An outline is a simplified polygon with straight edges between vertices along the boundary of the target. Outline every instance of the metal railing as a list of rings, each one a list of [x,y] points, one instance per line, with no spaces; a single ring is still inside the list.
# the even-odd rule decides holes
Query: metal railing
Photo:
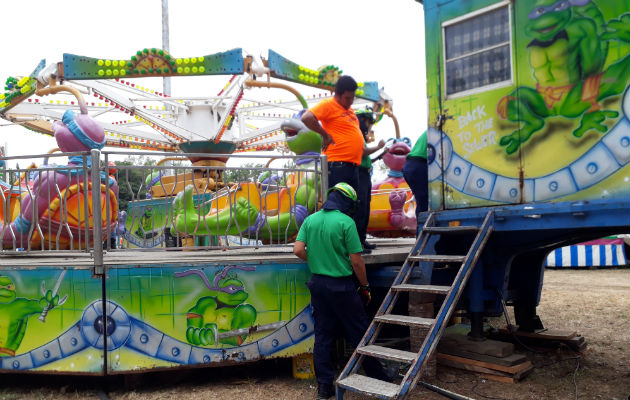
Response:
[[[54,250],[88,251],[93,234],[90,230],[90,215],[89,204],[85,200],[90,197],[90,153],[68,153],[63,154],[11,157],[2,157],[5,163],[0,171],[1,177],[2,222],[0,238],[0,245],[3,253],[12,252]],[[12,160],[18,161],[44,157],[44,165],[36,168],[32,165],[26,168],[6,169],[6,162]],[[67,164],[65,157],[73,158],[73,164]]]
[[[94,150],[90,153],[59,153],[33,156],[3,157],[4,165],[30,159],[45,159],[44,166],[10,169],[5,166],[0,169],[2,181],[2,220],[0,236],[0,254],[37,253],[60,251],[91,253],[97,268],[103,264],[103,253],[125,250],[150,251],[178,248],[213,249],[213,248],[286,245],[293,241],[304,218],[319,208],[325,197],[327,185],[326,156],[274,156],[272,164],[267,155],[231,154],[229,167],[215,162],[202,162],[200,166],[181,163],[173,165],[134,165],[119,161],[113,166],[110,161],[124,157],[165,157],[164,153],[136,153]],[[182,154],[182,158],[220,158],[226,155]]]

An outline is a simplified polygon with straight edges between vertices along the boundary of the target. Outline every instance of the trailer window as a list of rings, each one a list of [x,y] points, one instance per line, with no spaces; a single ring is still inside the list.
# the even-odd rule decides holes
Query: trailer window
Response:
[[[489,89],[506,82],[511,82],[511,57],[509,5],[505,4],[487,11],[475,12],[468,17],[464,16],[446,23],[443,26],[444,49],[446,70],[446,85],[447,95],[458,94],[480,88]]]

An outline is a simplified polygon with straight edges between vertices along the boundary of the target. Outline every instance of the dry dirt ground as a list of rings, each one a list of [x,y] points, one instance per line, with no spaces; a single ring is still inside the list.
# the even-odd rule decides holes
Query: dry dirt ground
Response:
[[[546,271],[542,299],[538,312],[547,328],[576,331],[587,339],[588,347],[584,353],[576,354],[567,350],[555,351],[543,355],[526,353],[536,367],[533,373],[518,384],[509,384],[483,380],[473,374],[438,366],[437,376],[428,382],[473,399],[608,399],[626,400],[630,393],[630,269],[584,271],[572,270]],[[113,377],[106,382],[98,379],[81,377],[57,377],[33,375],[0,375],[0,400],[17,399],[110,399],[115,400],[200,399],[315,399],[314,382],[293,380],[291,376],[289,360],[271,360],[251,365],[217,369],[202,369],[191,371],[145,374],[129,378]],[[414,399],[445,399],[440,395],[418,388],[407,398]],[[359,399],[363,397],[349,394],[346,399]],[[502,320],[494,320],[491,324],[502,325]]]

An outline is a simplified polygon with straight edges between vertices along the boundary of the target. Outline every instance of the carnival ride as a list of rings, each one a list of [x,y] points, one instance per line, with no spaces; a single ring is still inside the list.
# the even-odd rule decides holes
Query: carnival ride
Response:
[[[387,140],[392,143],[383,153],[381,157],[388,170],[387,177],[381,181],[373,183],[368,232],[374,236],[381,237],[395,237],[406,236],[415,237],[417,223],[415,211],[416,203],[408,184],[403,177],[402,172],[407,156],[411,150],[411,141],[406,137]]]
[[[98,176],[98,184],[86,169],[91,167],[91,159],[77,154],[101,148],[105,145],[103,128],[88,116],[87,109],[82,97],[75,88],[63,85],[57,85],[53,78],[48,88],[37,85],[35,93],[41,96],[66,91],[74,95],[79,103],[79,114],[67,109],[61,119],[51,123],[50,128],[54,135],[60,150],[65,153],[69,153],[68,164],[64,166],[47,165],[31,174],[24,173],[11,186],[3,182],[3,225],[0,229],[0,239],[3,248],[50,248],[57,249],[80,248],[84,242],[87,246],[94,246],[94,204],[98,204],[102,214],[107,216],[101,229],[112,230],[116,224],[118,205],[118,188],[116,180],[104,174]],[[92,190],[93,185],[100,185],[100,190]],[[100,201],[96,202],[93,196],[101,196]],[[17,86],[26,81],[21,78]]]
[[[228,159],[235,153],[266,151],[312,156],[319,155],[322,138],[304,127],[297,117],[299,112],[313,103],[331,95],[335,83],[342,71],[332,64],[313,69],[299,65],[270,50],[267,58],[246,55],[239,49],[198,57],[178,58],[161,49],[145,48],[125,60],[101,59],[64,53],[63,61],[47,66],[43,60],[30,76],[7,78],[5,93],[0,95],[0,117],[43,134],[55,135],[64,123],[74,127],[72,120],[73,111],[81,111],[76,118],[102,134],[95,143],[83,139],[80,146],[58,146],[64,151],[86,151],[103,146],[181,154],[196,168],[176,176],[166,174],[162,169],[152,175],[146,186],[146,197],[173,203],[176,214],[171,227],[181,235],[239,235],[263,240],[294,236],[304,218],[315,209],[317,198],[315,186],[322,184],[311,173],[299,171],[309,167],[321,168],[315,157],[298,159],[297,170],[280,177],[268,177],[255,182],[223,182],[223,175]],[[395,178],[391,173],[385,182],[376,185],[372,210],[374,221],[369,228],[370,233],[389,236],[415,231],[415,217],[412,225],[404,215],[412,215],[414,206],[409,189],[404,182],[388,182]],[[172,96],[141,86],[136,78],[209,76],[230,74],[230,78],[216,96]],[[14,199],[10,212],[4,214],[4,244],[15,244],[16,232],[36,237],[24,217],[24,202],[16,200],[33,196],[32,188],[42,185],[23,176],[20,182],[4,193]],[[373,82],[359,82],[356,104],[370,103],[380,116],[387,115],[393,119],[399,137],[397,121],[392,112],[392,100]],[[86,223],[76,218],[73,222],[56,223],[51,232],[78,230]],[[257,96],[253,88],[281,89],[281,93],[289,92],[291,96],[269,101],[269,92]],[[294,86],[277,81],[287,81],[317,90],[314,94],[304,97]],[[199,209],[199,197],[210,193],[213,202],[203,210]],[[65,197],[41,192],[38,198],[45,209],[45,200]],[[81,183],[72,180],[70,194],[81,193]],[[111,223],[115,224],[117,208],[106,211]],[[135,232],[141,221],[132,220],[128,232]],[[68,165],[77,168],[77,156]],[[42,96],[58,95],[47,102]],[[85,100],[82,95],[95,98],[93,102]],[[75,98],[60,97],[67,93]],[[31,245],[40,246],[36,239]]]

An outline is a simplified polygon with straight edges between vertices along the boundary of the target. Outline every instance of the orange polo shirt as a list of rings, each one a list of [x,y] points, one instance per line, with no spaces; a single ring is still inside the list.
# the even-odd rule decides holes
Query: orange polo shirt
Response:
[[[320,122],[322,126],[331,136],[335,142],[335,145],[330,145],[324,153],[327,157],[328,161],[342,161],[349,162],[359,165],[361,161],[364,144],[364,140],[360,129],[359,122],[352,108],[348,109],[344,108],[333,98],[323,100],[311,108],[310,110]]]

